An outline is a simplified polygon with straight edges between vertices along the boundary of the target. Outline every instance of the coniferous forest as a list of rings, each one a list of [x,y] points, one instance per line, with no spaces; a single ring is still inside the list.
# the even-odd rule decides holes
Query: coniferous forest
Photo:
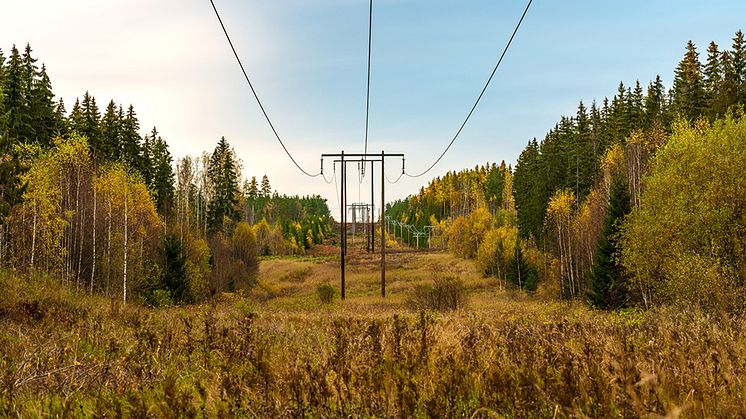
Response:
[[[746,101],[746,55],[743,32],[737,31],[728,50],[710,42],[704,61],[691,40],[674,73],[673,86],[667,90],[659,76],[645,86],[638,80],[631,86],[620,83],[614,96],[588,105],[580,102],[574,115],[563,116],[541,141],[532,138],[521,153],[514,168],[490,163],[435,179],[417,194],[389,206],[388,215],[417,227],[431,225],[441,230],[452,252],[462,257],[475,259],[485,272],[533,292],[539,283],[549,293],[566,298],[586,300],[602,308],[645,307],[674,302],[741,311],[746,308],[746,221],[743,210],[746,201],[744,177],[738,173],[746,166],[746,124],[743,118]],[[525,270],[514,268],[526,264]]]
[[[46,66],[36,58],[30,45],[0,52],[0,417],[742,417],[746,411],[746,180],[746,55],[743,32],[737,31],[727,48],[711,43],[705,53],[690,41],[668,87],[660,76],[651,81],[620,82],[613,97],[577,104],[540,139],[531,139],[512,165],[506,156],[437,177],[412,196],[386,204],[385,218],[377,223],[375,253],[355,244],[356,234],[334,225],[325,199],[320,196],[286,196],[273,189],[268,176],[251,172],[225,137],[209,139],[215,148],[175,159],[166,140],[179,141],[153,127],[141,127],[133,105],[99,101],[88,91],[71,104],[56,98]],[[387,250],[382,261],[378,244],[385,230]],[[349,253],[341,255],[339,244],[350,240]]]

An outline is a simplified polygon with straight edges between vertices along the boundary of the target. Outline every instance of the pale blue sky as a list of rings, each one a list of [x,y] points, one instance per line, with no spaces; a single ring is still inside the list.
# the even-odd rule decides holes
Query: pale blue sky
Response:
[[[0,7],[0,47],[6,52],[12,44],[31,43],[37,56],[47,64],[55,90],[69,105],[88,89],[103,106],[110,99],[135,106],[144,130],[156,124],[176,157],[212,149],[221,135],[227,138],[243,161],[245,176],[267,174],[280,193],[319,194],[327,198],[334,213],[338,212],[334,186],[304,176],[293,167],[270,132],[247,88],[207,0],[120,1],[82,0],[5,0]],[[543,136],[563,114],[573,114],[579,99],[587,103],[613,95],[620,80],[632,85],[637,78],[645,84],[659,73],[668,87],[687,40],[693,39],[703,57],[711,39],[723,47],[730,46],[732,35],[746,23],[746,1],[561,1],[535,0],[513,45],[471,121],[446,157],[426,177],[387,186],[388,198],[399,198],[415,192],[433,176],[491,161],[513,162],[530,138]],[[525,6],[525,1],[374,0],[373,64],[369,150],[406,153],[408,171],[417,173],[431,164],[452,137],[479,92]],[[215,0],[238,50],[274,123],[301,165],[316,173],[321,152],[362,152],[363,143],[368,0]],[[358,189],[350,176],[350,201],[357,201]],[[392,161],[387,172],[395,179],[401,163]]]

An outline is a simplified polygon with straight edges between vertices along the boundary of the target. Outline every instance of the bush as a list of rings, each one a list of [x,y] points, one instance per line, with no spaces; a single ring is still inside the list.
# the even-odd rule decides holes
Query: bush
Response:
[[[147,304],[152,307],[158,308],[163,307],[167,307],[173,305],[173,300],[170,291],[161,289],[156,289],[147,295],[146,300]]]
[[[413,294],[409,302],[414,309],[421,310],[430,310],[447,311],[462,308],[466,305],[466,298],[465,289],[462,281],[456,277],[449,276],[436,279],[434,285],[419,285],[415,287]]]
[[[316,291],[320,301],[324,304],[331,304],[336,296],[337,291],[332,285],[328,284],[322,284],[317,287]]]

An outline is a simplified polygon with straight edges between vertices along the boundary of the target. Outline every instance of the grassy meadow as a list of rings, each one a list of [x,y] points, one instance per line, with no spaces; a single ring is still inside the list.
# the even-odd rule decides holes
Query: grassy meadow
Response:
[[[472,262],[441,253],[401,253],[388,256],[387,298],[380,298],[378,257],[355,252],[349,258],[347,300],[321,303],[317,289],[326,283],[338,288],[338,262],[333,249],[320,246],[313,256],[301,258],[269,258],[260,262],[259,282],[250,293],[224,294],[207,304],[155,309],[67,291],[49,278],[20,279],[7,272],[0,272],[0,416],[183,417],[589,417],[741,417],[746,411],[746,319],[670,309],[608,313],[539,296],[526,296],[481,275]],[[436,278],[459,277],[464,292],[456,310],[416,310],[421,295],[431,289]]]

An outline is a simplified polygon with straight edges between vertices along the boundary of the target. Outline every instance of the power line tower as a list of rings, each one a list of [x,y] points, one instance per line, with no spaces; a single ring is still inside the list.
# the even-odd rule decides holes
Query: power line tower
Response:
[[[339,163],[341,167],[340,210],[340,231],[341,235],[340,244],[341,295],[342,299],[346,298],[345,266],[347,251],[347,191],[346,168],[348,163],[358,163],[362,165],[371,164],[370,173],[373,180],[374,165],[380,162],[381,184],[380,207],[381,243],[380,249],[381,255],[380,265],[381,269],[381,296],[385,298],[385,289],[386,285],[385,272],[386,230],[383,225],[385,206],[385,159],[390,158],[402,158],[402,174],[404,170],[404,155],[400,153],[385,153],[383,150],[380,154],[364,153],[345,154],[343,150],[340,154],[333,153],[321,155],[322,175],[324,158],[332,158],[334,164]],[[375,234],[375,223],[371,222],[370,235],[371,248],[374,248]],[[374,204],[374,194],[373,181],[371,181],[371,208]]]

